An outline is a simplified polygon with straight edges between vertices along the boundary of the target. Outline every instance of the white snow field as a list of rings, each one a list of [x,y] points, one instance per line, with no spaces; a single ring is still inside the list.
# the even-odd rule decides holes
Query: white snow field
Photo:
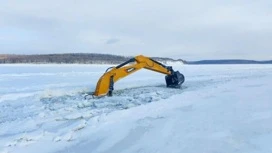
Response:
[[[171,89],[165,87],[164,75],[146,70],[142,70],[116,83],[113,97],[105,97],[97,99],[84,99],[83,93],[93,91],[97,81],[108,66],[104,65],[41,65],[16,64],[12,65],[0,65],[0,153],[272,153],[272,65],[177,65],[173,65],[174,69],[184,73],[186,80],[181,89]]]

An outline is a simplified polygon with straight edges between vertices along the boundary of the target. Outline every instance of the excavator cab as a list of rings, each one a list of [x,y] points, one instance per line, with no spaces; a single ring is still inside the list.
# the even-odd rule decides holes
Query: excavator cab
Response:
[[[172,88],[180,88],[185,79],[184,75],[182,74],[178,71],[174,71],[171,66],[167,66],[157,61],[142,55],[139,55],[115,67],[110,68],[102,75],[97,83],[97,85],[94,93],[92,94],[95,96],[102,96],[107,95],[112,96],[112,92],[114,89],[114,83],[118,81],[118,80],[131,74],[143,68],[160,73],[165,74],[166,86]]]

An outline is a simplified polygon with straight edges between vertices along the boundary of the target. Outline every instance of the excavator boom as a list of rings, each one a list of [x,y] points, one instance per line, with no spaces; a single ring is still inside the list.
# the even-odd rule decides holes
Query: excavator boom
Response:
[[[127,76],[143,68],[160,73],[164,74],[166,75],[165,79],[166,81],[167,87],[178,88],[180,88],[181,84],[183,83],[185,79],[183,74],[182,74],[178,71],[174,71],[171,66],[166,66],[163,64],[150,58],[146,57],[142,55],[139,55],[115,67],[110,68],[102,75],[97,83],[97,85],[94,94],[96,96],[100,96],[107,95],[112,96],[112,92],[114,89],[114,83],[118,81],[118,80]]]

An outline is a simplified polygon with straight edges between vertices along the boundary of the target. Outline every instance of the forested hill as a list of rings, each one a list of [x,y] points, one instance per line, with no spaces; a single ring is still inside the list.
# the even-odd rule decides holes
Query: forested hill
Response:
[[[43,54],[27,55],[5,54],[0,54],[0,64],[25,63],[32,63],[41,64],[54,63],[73,64],[77,64],[75,63],[82,64],[119,64],[125,61],[126,61],[132,57],[107,54],[89,53],[68,53],[64,54]],[[236,59],[220,60],[210,60],[190,61],[186,61],[181,59],[175,60],[171,58],[155,57],[151,57],[151,58],[163,63],[171,65],[172,63],[189,64],[272,64],[272,60],[265,61],[245,60]]]
[[[38,63],[42,64],[49,63],[62,63],[73,64],[77,63],[82,64],[119,64],[133,57],[129,57],[114,55],[107,54],[87,53],[68,53],[66,54],[45,54],[29,55],[25,55],[5,54],[0,54],[0,64],[7,63]],[[175,60],[170,58],[152,57],[154,59],[159,61],[163,63],[174,62],[184,63],[184,61],[180,59],[179,60]]]

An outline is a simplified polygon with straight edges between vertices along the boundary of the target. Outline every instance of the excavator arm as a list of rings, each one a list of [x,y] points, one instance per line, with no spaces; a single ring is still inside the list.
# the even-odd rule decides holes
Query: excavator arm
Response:
[[[108,68],[106,72],[102,75],[97,83],[97,85],[94,94],[96,96],[100,96],[107,95],[112,96],[112,92],[114,89],[114,83],[118,81],[118,80],[127,76],[143,68],[160,73],[167,75],[165,76],[167,87],[180,88],[181,85],[184,81],[185,80],[183,75],[177,71],[173,71],[172,67],[170,66],[166,66],[163,64],[150,58],[146,57],[142,55],[139,55],[115,67],[112,67]]]

